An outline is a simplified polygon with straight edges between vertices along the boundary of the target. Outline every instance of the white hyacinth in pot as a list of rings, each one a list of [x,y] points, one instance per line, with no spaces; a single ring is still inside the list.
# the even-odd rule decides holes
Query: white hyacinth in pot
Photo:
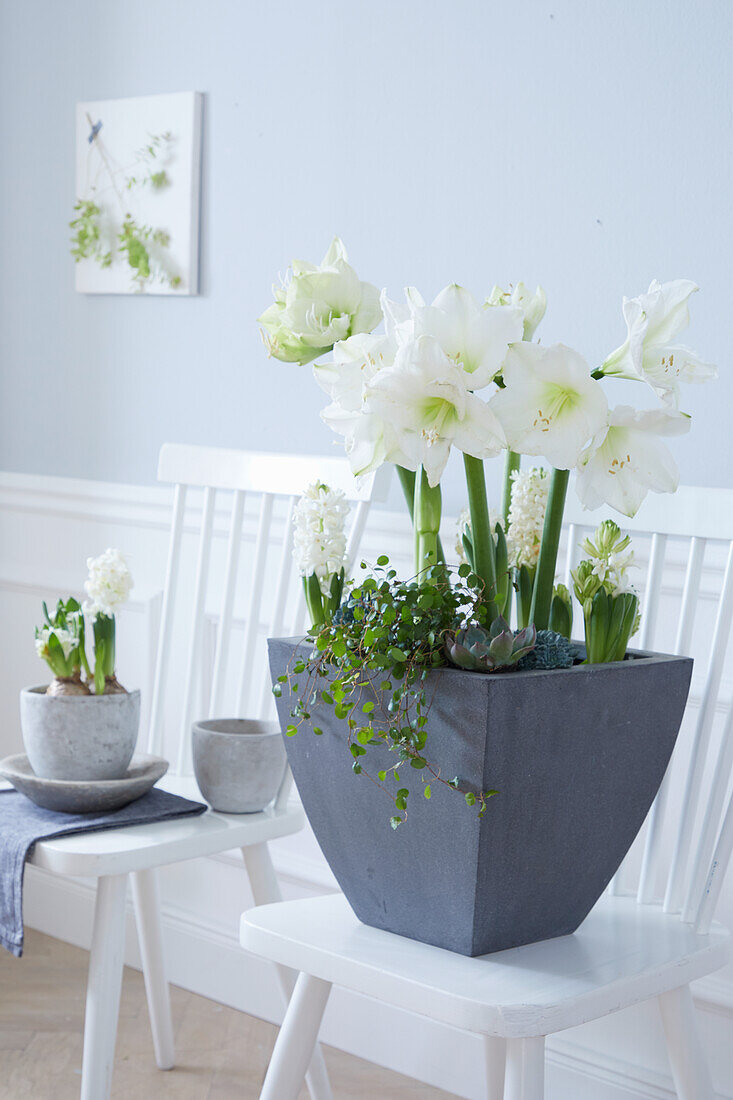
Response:
[[[86,562],[89,572],[85,587],[88,599],[82,606],[74,597],[59,601],[52,617],[44,603],[44,624],[35,630],[36,651],[54,673],[52,684],[22,689],[20,698],[21,726],[29,761],[37,777],[64,780],[104,780],[124,777],[133,754],[139,726],[140,691],[129,692],[118,682],[115,671],[116,613],[127,599],[133,584],[128,565],[118,550],[110,549]],[[85,616],[90,623],[94,642],[93,667],[86,654]]]

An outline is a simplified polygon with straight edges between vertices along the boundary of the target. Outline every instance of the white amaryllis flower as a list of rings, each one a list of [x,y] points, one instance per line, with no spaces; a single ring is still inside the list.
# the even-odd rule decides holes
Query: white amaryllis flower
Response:
[[[523,471],[517,471],[511,476],[513,481],[506,537],[509,555],[511,563],[517,566],[526,565],[533,568],[537,565],[541,541],[549,489],[549,480],[546,469],[536,467]]]
[[[553,466],[559,469],[570,469],[574,467],[583,448],[606,423],[607,401],[599,382],[591,378],[589,364],[576,352],[560,343],[549,347],[523,342],[512,346],[507,355],[503,370],[504,387],[495,394],[490,405],[502,423],[510,449],[528,455],[542,455]]]
[[[444,470],[452,445],[475,458],[493,457],[506,445],[502,428],[490,406],[466,388],[466,371],[447,356],[437,339],[423,334],[398,348],[393,365],[378,372],[366,389],[366,406],[395,432],[402,459],[396,461],[388,452],[387,457],[414,471],[423,466],[431,486],[437,485]]]
[[[275,301],[258,319],[263,328],[263,338],[270,354],[285,362],[307,363],[330,350],[335,343],[357,333],[373,331],[381,319],[378,289],[370,283],[360,281],[355,271],[348,263],[345,249],[340,239],[335,237],[320,266],[301,261],[292,261],[290,279],[284,286],[275,288]]]
[[[607,423],[581,455],[578,463],[576,490],[583,507],[594,509],[605,503],[627,516],[634,516],[649,490],[659,493],[675,493],[679,483],[679,471],[671,453],[658,437],[684,434],[690,428],[690,418],[683,414],[665,409],[638,411],[628,406],[618,406],[609,413]]]
[[[362,409],[365,387],[378,370],[393,364],[396,345],[387,335],[361,333],[336,344],[333,349],[333,361],[313,365],[313,375],[319,385],[328,395],[332,401],[345,410],[356,411]]]
[[[322,594],[327,597],[330,593],[331,575],[339,573],[346,565],[346,540],[345,527],[349,506],[342,491],[332,489],[322,483],[316,482],[309,486],[296,505],[294,511],[294,536],[293,555],[300,575],[304,577],[317,576]]]
[[[531,341],[538,326],[545,315],[547,303],[545,290],[539,285],[532,294],[522,281],[506,290],[495,285],[486,301],[487,306],[513,306],[520,309],[523,317],[523,340]]]
[[[84,611],[92,615],[103,614],[111,617],[128,598],[133,585],[133,581],[128,565],[119,550],[109,548],[97,558],[86,559],[89,575],[84,587],[89,599],[84,606]]]
[[[653,280],[647,293],[631,299],[623,298],[623,312],[628,332],[626,342],[607,358],[601,368],[606,375],[647,381],[658,394],[678,399],[680,382],[702,382],[717,377],[717,367],[703,363],[696,354],[686,347],[675,343],[675,339],[689,323],[689,298],[699,289],[691,280],[677,280],[663,284]]]
[[[429,336],[436,339],[446,356],[458,364],[470,376],[467,385],[471,390],[478,390],[489,384],[501,371],[509,345],[522,339],[523,324],[521,310],[511,305],[490,309],[480,305],[469,291],[453,283],[440,292],[430,306],[420,303],[414,293],[408,296],[414,336]]]
[[[396,432],[381,416],[370,407],[367,398],[367,385],[379,371],[393,364],[396,345],[388,335],[361,334],[334,345],[332,362],[313,366],[314,375],[318,383],[331,399],[331,403],[321,413],[321,418],[335,432],[344,438],[345,451],[355,475],[359,476],[375,469],[388,459],[401,465],[411,462],[400,450]]]

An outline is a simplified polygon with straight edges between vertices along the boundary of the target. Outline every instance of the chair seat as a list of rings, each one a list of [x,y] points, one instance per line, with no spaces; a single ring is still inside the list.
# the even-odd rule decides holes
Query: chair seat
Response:
[[[203,815],[77,834],[36,843],[29,861],[33,865],[55,873],[92,877],[136,871],[213,854],[278,838],[299,831],[303,826],[305,818],[302,808],[296,804],[277,811],[273,804],[261,813],[223,814],[208,810]],[[203,801],[193,779],[166,776],[157,786],[197,801]]]
[[[255,954],[397,1006],[470,1031],[510,1038],[527,1038],[556,1032],[603,1016],[713,972],[727,961],[730,936],[727,930],[716,924],[707,936],[697,935],[677,918],[663,913],[660,906],[639,906],[634,898],[604,896],[574,935],[474,958],[466,957],[360,924],[342,894],[261,906],[242,914],[241,945]]]

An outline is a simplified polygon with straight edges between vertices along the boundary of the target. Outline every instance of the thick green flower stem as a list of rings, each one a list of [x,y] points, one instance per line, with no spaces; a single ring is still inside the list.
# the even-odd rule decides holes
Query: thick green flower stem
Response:
[[[494,599],[496,592],[496,570],[494,541],[490,523],[483,461],[464,453],[464,464],[468,495],[471,535],[473,547],[473,570],[483,583],[484,599],[489,623],[498,615],[498,609]]]
[[[315,630],[323,626],[325,621],[323,606],[323,599],[319,581],[317,575],[314,573],[307,577],[303,577],[302,581],[306,604],[310,619],[312,628]]]
[[[433,584],[434,580],[425,572],[438,563],[438,545],[442,506],[442,496],[440,486],[430,487],[426,472],[421,468],[415,479],[414,520],[416,539],[416,551],[415,570],[421,583]]]
[[[115,617],[98,613],[94,620],[93,626],[95,649],[95,662],[94,673],[95,693],[99,695],[104,693],[106,679],[114,676],[115,668]]]
[[[414,506],[415,496],[416,473],[399,465],[395,466],[407,505],[411,521],[414,526],[415,504]],[[437,562],[443,562],[445,561],[441,540],[438,536],[437,547]],[[418,537],[417,530],[415,527],[415,555],[417,558],[418,550]]]
[[[505,532],[508,528],[513,482],[512,475],[520,470],[521,460],[521,455],[510,450],[506,451],[503,489],[502,506],[503,525]]]
[[[570,471],[554,469],[551,477],[539,556],[536,573],[530,615],[530,620],[538,630],[548,628],[561,530]]]
[[[395,466],[408,509],[411,521],[414,519],[414,506],[416,473],[405,468],[399,465]]]

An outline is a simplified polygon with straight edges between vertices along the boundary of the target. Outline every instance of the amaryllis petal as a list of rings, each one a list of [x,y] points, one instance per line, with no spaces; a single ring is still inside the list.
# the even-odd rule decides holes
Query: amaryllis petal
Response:
[[[609,414],[607,426],[593,441],[580,457],[575,489],[584,506],[591,509],[607,504],[625,515],[634,516],[649,490],[659,493],[675,492],[679,482],[678,468],[669,450],[658,437],[683,434],[690,429],[689,417],[663,409],[637,411],[628,406],[618,406]]]
[[[512,346],[507,355],[503,371],[505,387],[496,393],[490,403],[504,429],[509,447],[519,453],[544,456],[550,464],[559,469],[573,469],[582,449],[606,422],[607,402],[600,384],[591,377],[588,363],[576,352],[560,344],[545,348],[539,345],[523,342]]]
[[[489,384],[501,370],[509,345],[522,338],[523,324],[521,311],[513,306],[490,309],[480,306],[472,294],[464,288],[454,284],[445,288],[434,300],[431,306],[412,306],[415,335],[427,335],[436,339],[447,356],[459,364],[470,377],[468,384],[472,390],[480,389]]]

